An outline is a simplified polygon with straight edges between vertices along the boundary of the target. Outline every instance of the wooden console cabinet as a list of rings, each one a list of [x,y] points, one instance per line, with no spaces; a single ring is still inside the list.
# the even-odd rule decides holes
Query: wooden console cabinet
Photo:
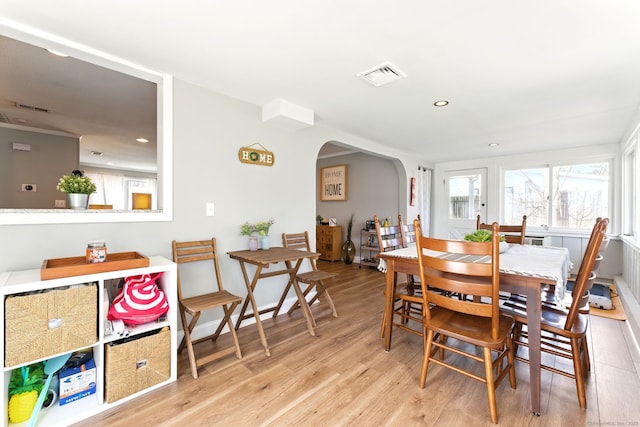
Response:
[[[316,251],[321,254],[319,259],[330,261],[340,261],[342,258],[341,250],[342,242],[342,226],[316,226]]]

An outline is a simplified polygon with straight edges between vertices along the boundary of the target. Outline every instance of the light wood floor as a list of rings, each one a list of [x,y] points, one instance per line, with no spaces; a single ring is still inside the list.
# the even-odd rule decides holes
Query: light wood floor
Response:
[[[414,426],[490,426],[490,421],[484,384],[437,366],[431,367],[425,390],[417,387],[422,354],[420,337],[395,329],[391,351],[385,352],[378,334],[382,314],[384,279],[382,273],[370,267],[321,262],[320,268],[340,272],[340,278],[327,285],[341,317],[332,318],[325,303],[316,304],[313,308],[318,324],[316,337],[309,336],[299,310],[291,317],[286,314],[264,322],[272,356],[265,357],[254,325],[241,328],[239,336],[244,358],[238,361],[233,354],[200,369],[200,378],[193,380],[189,371],[185,351],[179,358],[179,376],[177,382],[87,420],[77,426],[175,426]],[[592,370],[587,382],[587,411],[579,408],[573,379],[542,371],[542,416],[531,415],[529,399],[528,366],[517,362],[518,387],[514,391],[505,380],[497,390],[499,424],[506,426],[567,426],[640,425],[640,356],[625,322],[591,316],[590,337]],[[229,337],[224,335],[218,344],[229,345]]]

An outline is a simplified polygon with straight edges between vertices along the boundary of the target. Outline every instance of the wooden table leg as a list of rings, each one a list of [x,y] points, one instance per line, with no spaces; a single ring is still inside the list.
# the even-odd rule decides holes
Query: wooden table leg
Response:
[[[390,351],[392,330],[393,314],[394,293],[395,271],[395,261],[391,258],[386,259],[387,268],[385,275],[385,303],[383,320],[384,318],[384,347],[385,351]]]
[[[527,286],[527,325],[529,350],[530,389],[532,412],[536,415],[540,415],[541,411],[540,405],[541,383],[541,294],[540,290],[541,284],[537,282],[530,282]]]
[[[251,283],[249,283],[248,276],[246,270],[245,263],[241,260],[240,263],[247,289],[247,297],[251,304],[258,331],[266,356],[271,356],[270,352],[264,331],[261,322],[259,310],[253,293],[261,272],[262,266],[258,265]],[[236,326],[236,330],[238,328],[241,320],[247,307],[247,301],[246,298]]]

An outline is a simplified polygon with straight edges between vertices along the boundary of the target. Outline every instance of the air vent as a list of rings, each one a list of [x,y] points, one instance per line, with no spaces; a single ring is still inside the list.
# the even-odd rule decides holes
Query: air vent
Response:
[[[392,82],[402,78],[406,77],[406,74],[390,63],[386,62],[366,71],[359,73],[357,76],[363,79],[374,86],[378,87]]]
[[[42,107],[33,106],[17,102],[15,104],[18,108],[31,110],[33,111],[46,113],[50,113],[50,110]]]

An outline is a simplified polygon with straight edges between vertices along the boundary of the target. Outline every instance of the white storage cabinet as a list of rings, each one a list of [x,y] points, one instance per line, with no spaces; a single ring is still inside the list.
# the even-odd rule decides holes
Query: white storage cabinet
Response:
[[[176,286],[176,264],[163,257],[155,256],[149,258],[150,266],[47,280],[41,280],[39,269],[0,273],[0,294],[2,298],[3,307],[7,296],[35,291],[64,287],[72,285],[93,283],[97,284],[97,339],[91,346],[97,373],[96,393],[62,406],[57,402],[48,408],[41,409],[36,426],[67,426],[123,403],[176,380],[177,376],[177,328],[178,308]],[[164,272],[157,285],[165,292],[169,305],[169,310],[164,320],[127,328],[129,337],[168,326],[170,330],[170,350],[165,356],[170,359],[170,375],[168,379],[112,403],[106,403],[104,394],[105,384],[105,345],[123,337],[118,334],[105,335],[104,323],[107,318],[109,303],[104,298],[105,290],[118,280],[125,277],[158,272]],[[3,338],[0,342],[3,358],[3,373],[0,377],[0,387],[2,391],[4,412],[2,425],[11,427],[15,426],[28,425],[28,421],[18,424],[8,423],[8,389],[10,376],[13,369],[19,368],[58,355],[52,353],[41,358],[13,366],[5,366],[5,317],[3,308],[3,314],[0,318],[0,327],[3,333]],[[80,350],[85,347],[70,350]]]

